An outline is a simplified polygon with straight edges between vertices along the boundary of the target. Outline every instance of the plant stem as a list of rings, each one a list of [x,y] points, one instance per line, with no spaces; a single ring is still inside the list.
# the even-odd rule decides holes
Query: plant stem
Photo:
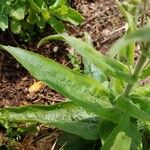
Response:
[[[142,52],[136,65],[132,76],[135,78],[137,78],[139,74],[142,69],[147,58],[148,57],[144,55],[143,52]],[[135,83],[129,84],[131,83],[127,84],[127,85],[124,92],[124,96],[126,96],[127,97],[132,89],[132,87],[133,87]]]

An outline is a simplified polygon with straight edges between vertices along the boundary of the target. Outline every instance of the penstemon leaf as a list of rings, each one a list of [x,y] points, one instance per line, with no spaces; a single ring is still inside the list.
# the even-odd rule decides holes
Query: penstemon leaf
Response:
[[[111,48],[108,54],[108,55],[113,56],[120,50],[125,47],[129,44],[133,42],[148,41],[149,41],[150,37],[150,26],[148,25],[144,27],[136,30],[136,31],[131,32],[127,34],[122,38],[117,41]]]
[[[107,76],[97,67],[93,64],[89,63],[89,61],[87,61],[87,60],[83,58],[84,69],[84,73],[92,77],[92,78],[97,80],[98,81],[103,82],[107,80]],[[93,47],[92,40],[90,36],[86,31],[84,34],[84,38],[85,42]]]
[[[74,71],[61,65],[54,61],[37,54],[24,50],[20,48],[16,48],[9,46],[5,46],[1,45],[0,48],[7,51],[11,54],[35,77],[57,91],[58,92],[72,100],[75,103],[83,107],[87,110],[101,116],[110,120],[114,122],[118,122],[118,118],[120,118],[121,114],[121,112],[113,106],[113,104],[109,101],[109,97],[113,98],[113,95],[98,82],[87,76]]]
[[[72,102],[63,102],[65,103],[58,104],[51,106],[45,106],[39,105],[41,106],[36,105],[23,107],[1,108],[0,109],[0,118],[1,122],[22,123],[40,123],[45,124],[50,126],[54,126],[65,131],[82,137],[86,139],[94,140],[99,138],[99,128],[98,124],[99,120],[96,116],[92,114],[88,114],[84,109],[78,106],[72,104]]]
[[[85,42],[76,38],[69,36],[65,34],[58,34],[60,35],[49,36],[44,38],[39,42],[38,46],[39,46],[49,41],[50,40],[54,39],[55,40],[64,40],[69,44],[82,56],[91,63],[95,65],[101,69],[105,74],[109,76],[113,76],[122,80],[124,80],[128,82],[135,82],[136,79],[133,78],[129,73],[129,72],[128,68],[121,63],[99,53],[92,47]]]
[[[147,97],[149,98],[150,96],[150,84],[148,84],[146,85],[141,87],[135,88],[133,92],[132,93],[133,95],[137,95]]]
[[[112,147],[111,146],[111,150],[130,150],[131,142],[132,139],[130,137],[126,136],[124,132],[119,132]]]
[[[132,101],[134,103],[140,107],[140,109],[148,113],[149,115],[150,113],[150,97],[145,97],[137,95],[131,95],[130,98]]]
[[[150,122],[150,113],[148,113],[144,110],[141,110],[141,108],[139,108],[139,106],[134,103],[128,98],[122,97],[124,96],[119,96],[116,101],[117,105],[125,112],[128,112],[130,116],[131,116],[140,120],[144,122]]]
[[[142,72],[140,76],[141,79],[146,79],[144,78],[150,77],[150,66],[148,67],[144,70]]]
[[[121,118],[119,124],[115,127],[111,133],[105,141],[102,147],[102,150],[107,150],[113,148],[115,140],[117,136],[120,132],[124,132],[126,135],[128,137],[132,139],[131,146],[132,149],[137,150],[141,149],[141,141],[142,143],[141,135],[139,133],[138,129],[134,124],[130,122],[130,118],[128,112],[125,112],[124,116]]]
[[[135,46],[135,42],[132,42],[128,44],[125,48],[121,49],[116,49],[114,53],[111,53],[111,57],[115,56],[118,52],[119,54],[120,60],[122,61],[123,58],[123,62],[126,64],[133,65],[134,63],[134,56]],[[137,29],[136,25],[137,26],[135,22],[134,17],[132,14],[125,10],[121,3],[117,0],[115,0],[118,7],[122,13],[125,18],[128,25],[127,33],[125,34],[130,34],[128,33],[133,32],[137,30]]]
[[[113,130],[109,136],[104,143],[101,149],[102,150],[107,150],[112,148],[110,147],[112,147],[116,137],[118,133],[125,130],[125,128],[127,128],[129,126],[130,122],[129,123],[129,118],[128,114],[124,114],[124,116],[120,119],[119,123]]]

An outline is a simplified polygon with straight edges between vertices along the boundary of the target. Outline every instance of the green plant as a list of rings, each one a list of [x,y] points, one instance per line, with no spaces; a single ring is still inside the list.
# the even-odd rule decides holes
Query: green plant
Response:
[[[63,23],[60,21],[62,20],[70,22],[73,24],[77,25],[83,21],[83,17],[76,11],[68,6],[67,1],[65,0],[51,0],[53,1],[45,0],[1,0],[0,3],[0,27],[4,32],[9,26],[13,33],[23,35],[23,34],[27,34],[27,31],[31,31],[35,25],[40,29],[44,29],[46,24],[48,24],[54,28],[56,32],[60,33],[65,31],[63,30],[65,30]]]
[[[110,56],[106,56],[99,53],[89,44],[88,40],[85,42],[74,37],[69,36],[66,34],[60,34],[46,37],[39,42],[39,46],[51,40],[64,40],[70,45],[89,63],[95,66],[103,74],[102,79],[97,81],[93,75],[85,75],[63,66],[52,60],[35,53],[19,48],[8,46],[0,45],[0,48],[8,52],[16,58],[33,76],[47,84],[50,87],[63,95],[69,99],[62,103],[51,106],[31,106],[15,108],[0,108],[0,119],[2,124],[8,124],[12,122],[17,123],[17,122],[41,123],[48,125],[57,127],[65,131],[79,136],[87,140],[98,140],[100,149],[105,150],[137,150],[141,149],[148,150],[150,146],[148,141],[150,132],[150,83],[142,87],[139,85],[139,81],[150,76],[150,30],[150,26],[149,24],[138,29],[133,27],[134,22],[130,20],[129,24],[133,30],[129,30],[126,34],[113,45],[108,54]],[[141,54],[137,62],[134,61],[135,42],[139,43],[141,47]],[[120,58],[121,54],[125,58],[130,58],[125,60]],[[126,12],[122,7],[121,8],[125,12]],[[80,147],[82,143],[79,143]],[[81,149],[87,149],[82,147]],[[116,56],[112,58],[111,56]]]

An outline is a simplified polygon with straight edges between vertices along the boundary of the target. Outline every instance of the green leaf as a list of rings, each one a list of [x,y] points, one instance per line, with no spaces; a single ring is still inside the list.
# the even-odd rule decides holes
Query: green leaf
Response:
[[[26,6],[23,1],[17,0],[15,4],[11,4],[10,14],[9,15],[13,18],[17,20],[23,20],[25,16],[26,10]]]
[[[42,8],[41,11],[41,13],[43,17],[47,22],[50,18],[51,17],[49,12],[46,8]]]
[[[81,74],[61,65],[54,61],[37,54],[20,48],[15,48],[10,46],[6,46],[0,45],[0,48],[7,51],[11,54],[35,77],[39,80],[42,81],[52,88],[56,90],[58,92],[72,100],[75,103],[83,107],[87,110],[101,116],[110,120],[114,122],[118,122],[118,118],[122,117],[121,116],[121,112],[113,106],[113,104],[109,101],[109,97],[113,98],[113,95],[98,82],[95,80],[85,75]]]
[[[102,120],[101,118],[100,123],[100,138],[102,141],[102,143],[107,139],[113,130],[116,126],[118,124],[116,124],[112,122],[107,120]]]
[[[124,96],[119,96],[116,101],[117,104],[120,108],[121,109],[125,112],[128,112],[129,113],[131,117],[136,118],[144,122],[150,122],[150,113],[148,113],[144,110],[141,110],[139,106],[134,103],[128,98],[122,97]]]
[[[28,0],[30,5],[33,10],[39,13],[41,13],[41,9],[40,8],[34,1],[35,0]]]
[[[137,95],[146,97],[150,97],[150,84],[148,84],[146,85],[141,87],[135,88],[133,92],[132,93],[133,95]]]
[[[115,92],[115,95],[119,95],[123,93],[124,89],[124,82],[116,78],[111,77],[110,81],[111,79],[110,84],[110,89],[111,89],[114,94]]]
[[[140,76],[141,79],[146,79],[144,78],[150,77],[150,66],[148,67],[144,70],[142,72]]]
[[[128,63],[129,65],[133,65],[134,63],[134,56],[135,46],[135,42],[133,42],[129,43],[126,47],[127,48],[121,49],[116,49],[115,52],[111,54],[112,57],[116,55],[118,52],[120,56],[120,57],[124,59],[123,61],[126,61],[124,62],[125,64]],[[115,0],[117,5],[118,5],[118,7],[124,16],[128,24],[128,27],[127,34],[131,32],[136,31],[136,24],[134,20],[134,16],[130,13],[125,10],[121,3],[117,0]]]
[[[148,113],[149,115],[150,113],[150,97],[145,97],[137,95],[131,95],[130,98],[133,102],[134,103],[140,107],[140,109]]]
[[[95,148],[96,142],[97,141],[87,140],[86,140],[78,136],[72,134],[66,133],[62,133],[59,137],[57,144],[58,145],[59,145],[65,149],[63,150],[83,150],[87,149],[85,150],[89,150],[93,149],[94,146]]]
[[[56,12],[61,15],[65,15],[68,14],[68,10],[69,8],[65,5],[63,5],[63,6],[59,8],[54,11],[56,14]]]
[[[112,148],[110,147],[112,147],[119,132],[125,132],[126,135],[132,139],[131,148],[135,150],[139,150],[141,147],[141,143],[142,141],[141,136],[138,130],[137,126],[136,126],[132,123],[130,122],[130,118],[128,112],[125,112],[124,116],[120,119],[119,123],[113,130],[109,136],[104,143],[102,147],[102,150],[107,150]]]
[[[53,5],[49,7],[49,9],[55,11],[57,8],[62,6],[66,4],[67,0],[56,0],[54,4]]]
[[[121,63],[111,58],[109,58],[98,52],[92,47],[85,42],[76,38],[69,36],[65,34],[58,34],[60,35],[55,35],[46,37],[41,40],[38,45],[39,46],[53,39],[54,40],[64,40],[69,44],[82,56],[91,63],[100,68],[106,75],[110,76],[110,75],[125,81],[129,82],[133,82],[138,79],[133,79],[133,78],[129,73],[129,72],[128,68]]]
[[[97,67],[93,64],[92,64],[85,59],[83,57],[84,72],[86,74],[90,76],[94,79],[101,82],[101,83],[107,80],[107,76]],[[84,36],[85,42],[93,47],[92,40],[90,36],[86,31],[84,34]]]
[[[21,22],[15,19],[11,19],[11,25],[10,23],[11,30],[13,33],[18,34],[21,32]]]
[[[57,20],[58,19],[54,17],[56,16],[51,15],[51,17],[50,17],[48,22],[49,22],[50,25],[54,28],[57,33],[61,33],[65,31],[65,28],[61,21]]]
[[[64,12],[64,7],[62,8],[60,8],[53,13],[58,17],[58,18],[62,20],[67,21],[75,25],[77,25],[83,22],[84,20],[83,16],[75,10],[71,8],[68,7],[67,12],[65,8],[65,14]],[[62,14],[62,10],[63,12],[64,14]]]
[[[127,47],[122,49],[118,52],[119,54],[119,60],[125,64],[132,65],[134,65],[134,56],[135,52],[134,54],[135,48],[135,42],[131,42],[133,43],[128,44],[128,46],[125,46]],[[114,52],[117,54],[112,54],[114,55],[118,54],[117,53],[117,51]]]
[[[38,13],[37,15],[36,11],[32,10],[29,10],[29,14],[27,18],[27,22],[31,24],[32,25],[36,24],[36,21],[38,21]]]
[[[130,150],[131,142],[131,138],[127,136],[126,135],[124,132],[119,132],[115,140],[114,144],[111,148],[111,150]]]
[[[132,30],[132,32],[136,30],[136,28],[137,28],[135,23],[134,20],[134,16],[130,13],[125,10],[121,3],[117,0],[115,0],[116,3],[118,7],[124,16],[129,26],[129,32],[131,32]]]
[[[112,147],[116,137],[119,132],[127,130],[125,129],[128,128],[128,127],[130,123],[128,114],[124,114],[124,116],[119,120],[119,124],[115,127],[109,136],[104,143],[101,149],[102,150],[108,150],[112,148],[110,147]]]
[[[4,4],[0,6],[0,28],[3,30],[1,31],[5,31],[8,27],[8,15],[7,8],[5,4]]]
[[[5,108],[0,108],[0,118],[1,122],[11,122],[15,123],[19,122],[24,123],[40,123],[45,124],[50,126],[54,126],[63,130],[70,133],[75,134],[82,137],[86,139],[95,140],[93,139],[98,139],[99,133],[99,129],[98,122],[99,122],[96,116],[92,114],[88,114],[85,110],[80,107],[74,105],[70,102],[66,102],[64,103],[58,104],[51,106],[38,106],[36,105],[23,107]]]
[[[149,41],[150,37],[150,26],[148,25],[144,27],[137,30],[138,31],[131,32],[127,34],[122,38],[120,39],[113,45],[108,53],[108,55],[113,56],[120,50],[123,48],[124,48],[129,44],[133,42],[135,42],[146,41],[144,42]]]

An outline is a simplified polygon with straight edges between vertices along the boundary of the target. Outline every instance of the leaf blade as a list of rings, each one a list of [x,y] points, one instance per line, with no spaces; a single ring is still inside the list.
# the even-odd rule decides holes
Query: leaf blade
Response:
[[[76,38],[69,36],[65,34],[58,34],[60,35],[49,36],[44,38],[39,42],[38,47],[43,44],[50,40],[64,40],[70,45],[81,55],[87,60],[92,63],[96,65],[98,67],[107,75],[111,75],[118,78],[122,80],[126,80],[128,82],[136,82],[134,81],[138,79],[133,79],[133,78],[130,74],[128,68],[121,63],[99,53],[92,47],[85,42],[82,41]],[[76,44],[77,43],[79,44]]]
[[[33,123],[39,123],[46,124],[48,125],[57,127],[67,132],[69,132],[77,135],[87,139],[97,139],[99,130],[98,127],[98,120],[96,116],[92,114],[88,114],[85,110],[80,107],[74,105],[70,102],[63,102],[65,103],[57,104],[52,106],[32,105],[33,106],[7,108],[0,108],[0,120],[3,121],[11,122],[16,123],[16,122]]]

